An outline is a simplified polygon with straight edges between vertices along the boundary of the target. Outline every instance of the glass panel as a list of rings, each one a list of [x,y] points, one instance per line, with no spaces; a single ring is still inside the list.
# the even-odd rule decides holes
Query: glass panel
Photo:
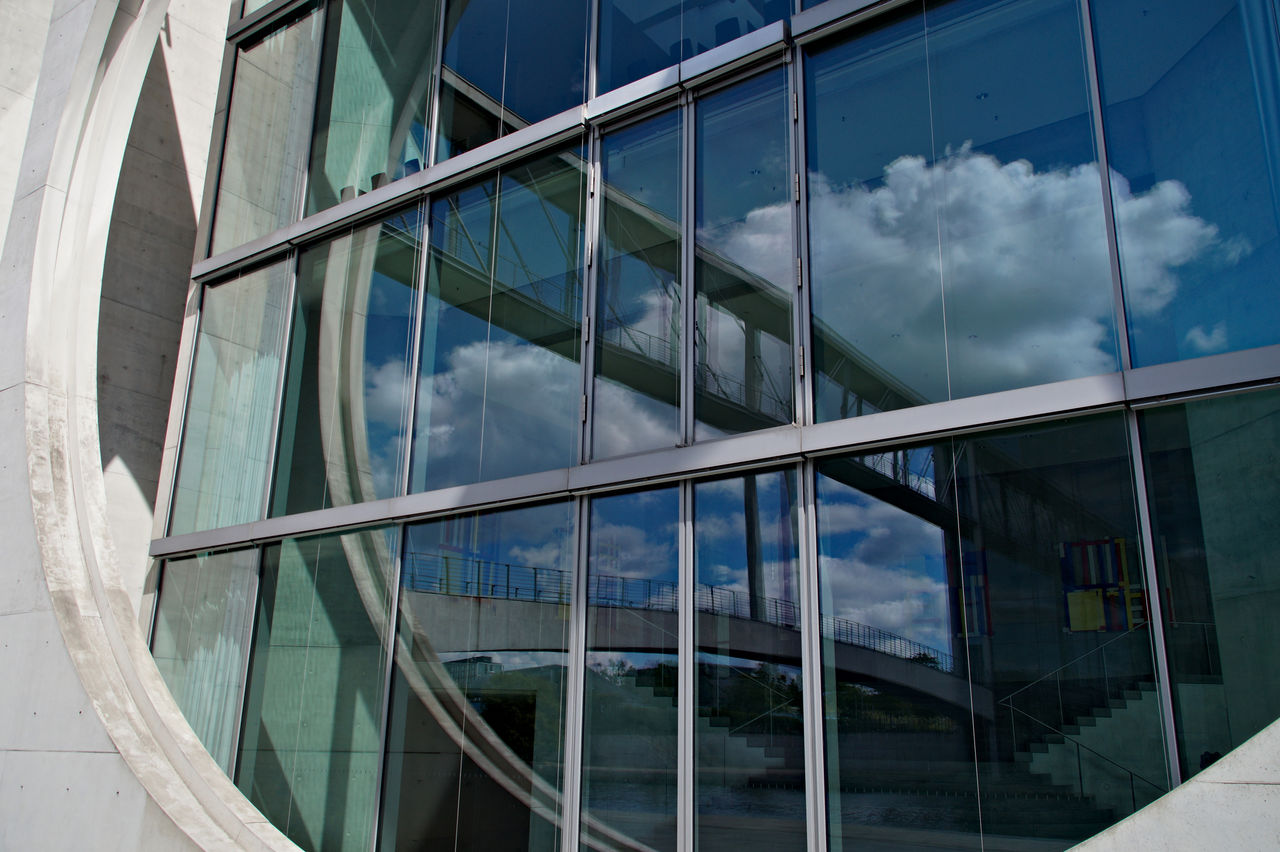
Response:
[[[194,359],[170,524],[170,534],[175,535],[261,519],[275,415],[284,326],[289,264],[279,263],[205,289]]]
[[[1268,391],[1146,411],[1140,417],[1157,563],[1162,580],[1166,639],[1183,776],[1188,777],[1209,765],[1280,716],[1280,684],[1273,673],[1280,650],[1280,568],[1273,555],[1280,550],[1280,490],[1275,474],[1280,446],[1280,391]]]
[[[1280,64],[1273,4],[1251,0],[1177,0],[1154,5],[1136,0],[1109,0],[1092,4],[1105,111],[1104,115],[1133,364],[1139,366],[1280,342],[1280,308],[1274,294],[1280,255],[1277,202],[1280,197],[1280,161],[1275,147],[1280,136],[1280,110],[1273,95],[1280,84]]]
[[[258,9],[267,5],[272,0],[243,0],[243,6],[242,17],[247,16]]]
[[[308,215],[422,169],[427,163],[427,124],[436,56],[435,39],[439,24],[439,3],[413,0],[331,0],[312,144],[306,211]]]
[[[806,826],[795,475],[789,470],[694,484],[695,625],[697,644],[695,743],[696,846],[701,849],[777,850],[806,848]]]
[[[591,849],[641,848],[670,852],[677,848],[678,736],[677,700],[678,644],[678,489],[674,488],[598,498],[591,501],[588,576],[588,597],[583,776],[582,843]]]
[[[790,0],[748,0],[744,2],[724,2],[720,0],[661,0],[657,3],[640,0],[604,0],[601,6],[598,94],[609,91],[787,17],[790,13]]]
[[[420,236],[418,211],[410,210],[302,253],[299,260],[298,293],[284,393],[284,413],[277,458],[273,516],[395,496],[402,488],[411,378],[409,362],[415,313]]]
[[[979,823],[969,682],[951,607],[948,561],[954,550],[955,515],[936,492],[936,470],[946,473],[946,447],[924,447],[820,461],[817,478],[817,517],[829,840],[831,850],[857,849],[875,840],[897,849],[978,848]]]
[[[944,842],[976,847],[978,831],[1041,848],[1064,848],[1096,833],[1162,794],[1168,787],[1124,416],[1118,413],[904,449],[822,461],[818,469],[818,512],[829,815],[833,848],[855,848],[873,838],[903,849],[932,849]]]
[[[823,421],[1117,370],[1111,277],[1076,3],[1065,0],[1030,0],[1018,3],[966,1],[910,6],[855,38],[815,52],[806,65],[811,266],[817,418]]]
[[[696,440],[792,422],[791,294],[795,284],[790,141],[785,70],[779,69],[703,99],[697,106],[696,266],[697,311],[695,395]]]
[[[569,605],[574,555],[574,504],[565,502],[420,524],[407,528],[391,702],[380,848],[386,850],[451,849],[556,850],[559,846]]]
[[[589,0],[543,0],[537,4],[504,0],[450,0],[447,6],[437,156],[439,162],[586,102],[587,26],[590,10]]]
[[[246,49],[241,50],[236,63],[214,218],[211,252],[215,254],[264,235],[298,219],[306,167],[307,142],[312,125],[318,63],[324,15],[317,8]]]
[[[201,555],[165,561],[156,608],[152,640],[152,654],[169,690],[197,735],[225,773],[231,771],[237,733],[236,724],[244,683],[244,667],[248,652],[258,556],[256,549]]]
[[[580,150],[506,169],[497,182],[491,181],[432,202],[431,247],[410,490],[418,491],[569,466],[578,460],[580,382],[581,248],[585,174]]]
[[[282,541],[265,549],[236,783],[249,799],[277,827],[304,849],[322,852],[366,850],[373,835],[388,640],[390,631],[395,529],[387,529]]]
[[[676,445],[681,439],[680,417],[681,309],[681,118],[673,111],[605,136],[603,143],[603,238],[598,253],[593,432],[592,457],[599,458]]]

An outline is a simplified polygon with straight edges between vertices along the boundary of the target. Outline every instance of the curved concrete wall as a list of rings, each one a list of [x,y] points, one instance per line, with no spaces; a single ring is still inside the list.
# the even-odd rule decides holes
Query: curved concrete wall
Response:
[[[164,432],[169,399],[185,372],[176,361],[179,336],[190,333],[188,280],[227,20],[226,4],[184,0],[5,0],[0,10],[0,223],[0,516],[4,545],[0,636],[0,849],[296,849],[252,808],[204,752],[174,704],[151,660],[140,625],[149,621],[147,548],[162,465],[171,464],[176,435]],[[1183,787],[1080,847],[1086,849],[1280,847],[1280,819],[1276,815],[1280,725],[1273,725]]]

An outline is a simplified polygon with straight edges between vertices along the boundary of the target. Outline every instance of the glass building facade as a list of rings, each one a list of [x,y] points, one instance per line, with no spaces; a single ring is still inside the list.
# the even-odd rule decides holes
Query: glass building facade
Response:
[[[151,639],[156,662],[201,740],[255,807],[305,850],[492,850],[1063,849],[1136,812],[1279,717],[1280,485],[1280,32],[1271,0],[919,0],[880,2],[524,0],[249,0],[230,27],[206,249],[191,271],[199,302],[165,535],[151,544],[163,564]]]

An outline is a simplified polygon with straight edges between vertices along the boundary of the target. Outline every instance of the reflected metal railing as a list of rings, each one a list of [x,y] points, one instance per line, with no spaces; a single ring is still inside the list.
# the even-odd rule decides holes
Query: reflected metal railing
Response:
[[[572,572],[476,558],[457,554],[405,552],[402,570],[402,584],[406,591],[567,605],[571,600]],[[890,632],[841,617],[823,615],[820,624],[823,637],[841,644],[857,646],[949,673],[955,673],[955,660],[951,654]],[[700,583],[695,585],[694,600],[696,612],[762,622],[787,630],[800,630],[800,605],[792,600],[750,594],[743,590]],[[677,612],[680,589],[675,581],[593,574],[589,577],[587,593],[589,603],[594,606]]]

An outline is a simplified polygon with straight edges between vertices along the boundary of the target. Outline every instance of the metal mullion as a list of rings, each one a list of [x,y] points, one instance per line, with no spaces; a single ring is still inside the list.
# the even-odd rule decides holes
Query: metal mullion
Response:
[[[406,369],[409,380],[408,407],[402,419],[406,426],[400,463],[402,467],[400,484],[396,495],[407,495],[411,486],[413,439],[417,422],[417,407],[419,387],[421,383],[420,370],[421,349],[427,296],[427,272],[429,265],[430,241],[430,205],[427,199],[418,201],[418,214],[421,225],[419,257],[415,274],[416,303],[415,314],[411,331],[410,359]]]
[[[808,849],[823,850],[828,848],[825,756],[825,728],[822,691],[821,622],[819,595],[816,517],[816,462],[808,459],[794,467],[799,477],[799,549],[802,657],[802,671],[806,812]]]
[[[566,729],[562,785],[561,852],[577,852],[581,819],[581,775],[582,771],[585,707],[585,664],[587,621],[587,576],[589,547],[589,500],[580,496],[576,501],[576,557],[573,572],[573,583],[569,608],[569,661],[565,702],[566,710]]]
[[[277,476],[278,467],[276,455],[279,448],[281,432],[284,427],[282,420],[284,395],[290,363],[291,348],[295,322],[298,271],[300,252],[295,251],[288,256],[289,270],[289,280],[282,306],[284,328],[281,336],[280,363],[278,370],[276,392],[272,412],[273,429],[266,458],[267,468],[262,503],[257,520],[264,520],[271,517],[271,498]]]
[[[584,103],[596,96],[599,77],[598,73],[600,25],[600,2],[589,2],[587,34],[588,42],[586,56],[587,63],[585,71]]]
[[[425,153],[424,169],[436,165],[437,159],[439,124],[439,113],[442,94],[442,77],[444,46],[446,35],[445,29],[447,0],[439,0],[439,12],[432,84],[433,91],[431,97],[428,138],[428,149]]]
[[[385,637],[386,658],[381,686],[382,710],[379,725],[378,750],[373,801],[374,809],[371,828],[370,849],[376,851],[381,828],[382,810],[381,806],[385,777],[385,767],[389,744],[391,705],[390,694],[394,669],[396,642],[398,627],[404,542],[407,531],[405,525],[396,525],[395,552],[391,554],[392,571],[390,578],[388,618]]]
[[[1116,337],[1121,370],[1132,369],[1127,312],[1123,291],[1117,227],[1112,190],[1101,92],[1092,22],[1090,0],[1079,0],[1081,32],[1089,93],[1098,167],[1101,185],[1104,218],[1113,291]]]
[[[696,235],[695,223],[696,209],[696,112],[696,102],[691,92],[685,91],[681,99],[682,138],[681,197],[681,287],[682,301],[680,404],[682,445],[692,444],[695,439],[695,371],[697,362],[696,261],[695,257]]]
[[[224,44],[222,66],[215,103],[215,112],[212,125],[208,167],[201,202],[201,215],[197,224],[196,247],[194,263],[212,256],[214,221],[217,214],[217,196],[219,191],[225,153],[235,72],[240,57],[238,47],[228,40]]]
[[[1164,742],[1170,788],[1182,783],[1180,763],[1173,711],[1172,681],[1164,633],[1164,622],[1160,582],[1155,557],[1155,542],[1148,494],[1142,441],[1138,421],[1138,413],[1131,410],[1125,413],[1139,525],[1148,614],[1161,715],[1162,735]]]
[[[259,599],[261,592],[261,581],[265,560],[266,546],[257,546],[256,551],[256,567],[250,604],[251,610],[248,622],[247,640],[240,670],[240,691],[233,731],[235,746],[229,762],[227,775],[234,785],[239,767],[239,760],[244,744],[244,719],[250,692],[249,676],[253,658],[258,620],[260,612]]]
[[[256,41],[270,31],[286,23],[291,18],[310,5],[318,5],[325,0],[275,0],[244,16],[233,18],[227,29],[227,41],[237,46]]]
[[[584,287],[581,344],[582,385],[581,390],[584,407],[579,425],[579,463],[584,464],[591,460],[594,416],[595,386],[594,378],[597,325],[600,256],[604,242],[604,222],[603,135],[599,128],[593,128],[588,139],[587,212],[585,227],[585,253],[589,260],[584,271]]]
[[[793,221],[797,280],[793,289],[795,304],[793,310],[793,367],[794,421],[799,424],[809,424],[816,421],[815,403],[816,391],[816,380],[813,376],[812,316],[809,295],[812,282],[810,278],[810,257],[808,236],[809,202],[807,172],[806,100],[804,86],[804,50],[793,46],[794,53],[790,66],[789,80],[795,113],[792,125],[792,164],[799,183],[799,199]]]
[[[696,651],[694,599],[693,518],[693,485],[691,480],[684,480],[679,484],[678,601],[678,675],[677,696],[678,718],[677,833],[677,852],[694,852],[695,761],[696,753],[694,740]]]

